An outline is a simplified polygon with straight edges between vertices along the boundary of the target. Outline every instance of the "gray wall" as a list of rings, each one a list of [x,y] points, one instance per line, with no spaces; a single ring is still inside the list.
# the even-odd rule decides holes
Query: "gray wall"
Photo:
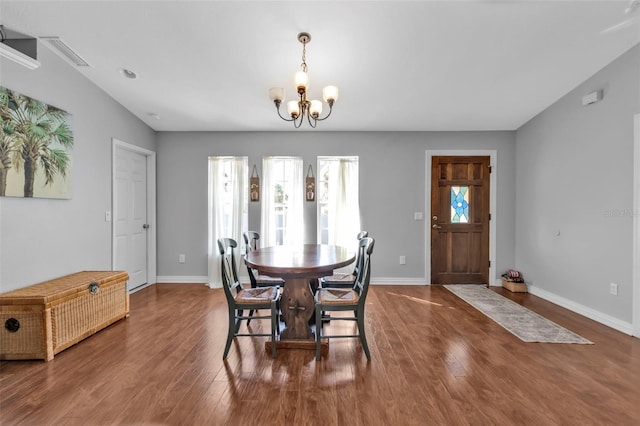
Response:
[[[633,116],[640,111],[640,46],[637,45],[517,130],[516,171],[516,265],[537,288],[610,316],[630,323],[632,319],[632,262]],[[604,98],[601,102],[584,107],[581,103],[582,96],[596,90],[604,90]],[[608,294],[611,282],[619,284],[619,296]]]
[[[207,157],[228,155],[249,156],[249,166],[257,165],[261,177],[262,157],[270,155],[302,156],[306,169],[310,163],[316,170],[316,157],[323,155],[358,155],[360,164],[360,202],[362,225],[376,240],[374,277],[387,277],[401,281],[405,279],[424,282],[425,268],[425,221],[414,221],[414,212],[425,212],[425,152],[429,149],[494,149],[498,151],[497,214],[497,273],[514,266],[515,168],[515,132],[295,132],[159,132],[157,142],[158,178],[158,276],[194,277],[207,275]],[[307,229],[307,242],[315,242],[315,203],[305,203],[305,221]],[[260,230],[260,203],[250,203],[249,228]],[[180,252],[188,255],[186,264],[177,263]],[[399,265],[398,255],[406,255],[406,265]]]
[[[71,200],[31,199],[0,197],[0,291],[4,292],[81,270],[111,269],[111,223],[105,222],[105,212],[111,210],[111,157],[112,137],[155,151],[155,132],[99,89],[73,68],[41,44],[38,50],[41,67],[32,71],[4,59],[0,61],[1,85],[65,110],[71,114],[75,141],[72,156],[72,196]]]

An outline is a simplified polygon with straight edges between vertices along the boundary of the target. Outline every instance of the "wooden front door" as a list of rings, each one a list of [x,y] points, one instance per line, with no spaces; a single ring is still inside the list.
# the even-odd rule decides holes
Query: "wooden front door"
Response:
[[[433,156],[432,161],[431,194],[431,284],[484,284],[488,283],[489,267],[489,230],[490,156]]]

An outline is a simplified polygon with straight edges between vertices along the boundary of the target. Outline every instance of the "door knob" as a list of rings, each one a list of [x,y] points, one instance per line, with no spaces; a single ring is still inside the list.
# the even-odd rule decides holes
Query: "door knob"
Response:
[[[442,227],[436,224],[435,223],[432,227],[433,229],[438,230],[442,228]]]
[[[148,229],[150,225],[148,224],[143,224],[143,229]]]

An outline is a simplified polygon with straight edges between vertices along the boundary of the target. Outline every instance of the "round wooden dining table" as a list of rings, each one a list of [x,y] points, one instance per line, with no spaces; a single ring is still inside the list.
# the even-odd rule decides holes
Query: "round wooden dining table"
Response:
[[[280,303],[280,310],[286,326],[280,334],[280,340],[302,340],[313,341],[314,335],[309,325],[309,320],[314,313],[314,295],[310,286],[310,281],[324,276],[333,275],[333,270],[351,264],[355,259],[355,253],[343,247],[331,245],[323,245],[307,244],[298,246],[273,246],[250,251],[245,257],[245,263],[250,267],[258,270],[260,274],[283,278],[285,282]]]

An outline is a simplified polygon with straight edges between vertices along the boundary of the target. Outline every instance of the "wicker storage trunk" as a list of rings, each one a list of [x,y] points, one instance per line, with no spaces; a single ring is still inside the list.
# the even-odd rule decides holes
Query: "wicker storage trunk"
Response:
[[[126,272],[116,271],[83,271],[9,292],[0,295],[0,359],[6,360],[27,359],[53,359],[54,355],[113,323],[129,315],[129,296],[125,285],[129,277]]]

